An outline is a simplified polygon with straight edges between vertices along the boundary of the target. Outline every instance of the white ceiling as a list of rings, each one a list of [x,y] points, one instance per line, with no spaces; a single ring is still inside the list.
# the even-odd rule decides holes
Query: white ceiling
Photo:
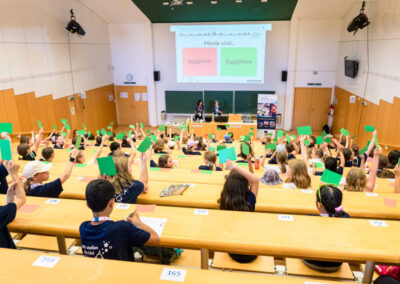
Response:
[[[148,21],[147,17],[137,7],[131,0],[77,0],[87,7],[108,23],[113,24],[124,24],[131,23]],[[153,1],[149,0],[147,1]]]
[[[143,14],[131,0],[77,0],[90,9],[100,17],[104,19],[107,23],[114,24],[120,24],[140,22],[148,21],[147,17]],[[359,2],[361,7],[361,0],[298,0],[298,3],[294,12],[293,17],[296,17],[300,19],[342,19],[346,13],[351,8],[354,3]]]

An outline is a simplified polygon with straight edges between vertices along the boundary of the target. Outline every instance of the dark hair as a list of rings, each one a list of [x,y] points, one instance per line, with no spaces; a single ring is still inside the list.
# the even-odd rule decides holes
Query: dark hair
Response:
[[[162,168],[166,168],[166,165],[170,156],[168,155],[161,155],[159,158],[158,163],[158,167]]]
[[[20,156],[26,156],[28,152],[28,151],[30,148],[29,144],[25,143],[24,143],[17,145],[17,151]]]
[[[91,181],[86,188],[86,199],[88,207],[94,212],[100,212],[104,210],[111,199],[114,199],[115,191],[113,184],[110,181],[101,179]]]
[[[294,145],[293,147],[292,143],[286,143],[286,150],[288,154],[289,152],[289,154],[293,152],[294,150]]]
[[[54,152],[54,149],[51,147],[47,147],[43,149],[42,152],[42,157],[46,160],[50,159]]]
[[[94,134],[90,134],[90,136],[86,135],[84,135],[89,137],[87,137],[88,139],[89,140],[94,140],[95,138]]]
[[[345,161],[349,161],[351,159],[352,151],[348,148],[344,148],[342,151]]]
[[[198,107],[200,103],[201,102],[202,102],[204,106],[203,100],[198,100],[197,105]]]
[[[98,136],[94,139],[96,140],[96,144],[99,144],[100,145],[102,141],[102,137],[100,136]]]
[[[130,147],[130,145],[127,140],[127,136],[124,136],[121,144],[121,147]]]
[[[390,168],[394,168],[396,164],[397,164],[400,157],[400,151],[396,150],[391,150],[393,151],[390,151],[388,155],[389,165]]]
[[[382,169],[386,168],[389,162],[387,157],[383,154],[379,154],[379,158],[378,169]]]
[[[78,135],[77,132],[79,130],[75,129],[73,131],[73,138],[77,136]]]
[[[354,144],[353,143],[351,150],[352,148],[352,150],[354,154],[354,156],[359,156],[359,149],[358,145]]]
[[[20,137],[20,141],[21,145],[23,143],[28,143],[29,145],[29,140],[30,140],[29,136],[22,136]]]
[[[342,205],[342,201],[343,197],[342,192],[336,187],[329,185],[324,185],[317,190],[316,195],[318,202],[322,204],[328,213],[330,218],[331,217],[342,217],[346,215],[346,214],[347,213],[342,210],[336,211],[336,209]]]
[[[333,172],[337,172],[337,159],[333,157],[327,157],[325,160],[325,168]]]
[[[234,170],[232,170],[228,176],[224,184],[219,201],[220,205],[220,209],[225,210],[246,211],[250,211],[250,207],[246,200],[246,196],[249,189],[249,185],[248,181],[245,177]]]
[[[119,149],[120,148],[120,144],[117,142],[112,142],[109,147],[112,152],[113,152]]]

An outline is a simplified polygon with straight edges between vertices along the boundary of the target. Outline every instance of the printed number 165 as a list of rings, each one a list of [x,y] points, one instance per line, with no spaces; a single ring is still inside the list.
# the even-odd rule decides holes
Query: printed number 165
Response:
[[[180,272],[178,271],[176,271],[170,270],[168,274],[170,276],[180,276]]]

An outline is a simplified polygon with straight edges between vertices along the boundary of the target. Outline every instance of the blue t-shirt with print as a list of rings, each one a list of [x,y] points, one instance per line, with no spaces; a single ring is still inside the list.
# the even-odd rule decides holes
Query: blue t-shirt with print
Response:
[[[120,194],[116,194],[115,196],[115,200],[116,202],[125,203],[136,204],[137,200],[137,197],[143,192],[144,188],[144,184],[140,181],[134,180],[130,186],[123,189],[122,190]]]
[[[33,188],[27,191],[26,195],[29,196],[47,197],[52,198],[58,198],[61,193],[63,190],[62,184],[60,179],[59,178],[51,182],[41,185],[34,186]]]
[[[11,202],[4,206],[0,206],[0,247],[3,248],[14,248],[15,250],[15,245],[8,230],[7,225],[12,222],[15,218],[16,217],[17,207],[15,203]]]
[[[0,194],[6,194],[8,189],[8,184],[6,178],[8,176],[8,172],[4,165],[2,163],[0,166]]]
[[[106,221],[98,225],[92,225],[90,221],[83,222],[80,226],[79,230],[83,254],[87,257],[119,260],[134,261],[133,251],[133,247],[141,247],[150,239],[150,233],[138,228],[131,223],[123,220],[115,222],[113,221]]]

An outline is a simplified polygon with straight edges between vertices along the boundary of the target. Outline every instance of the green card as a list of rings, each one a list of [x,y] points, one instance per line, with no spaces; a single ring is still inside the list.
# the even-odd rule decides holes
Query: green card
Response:
[[[179,141],[180,137],[181,136],[175,135],[174,137],[174,141]]]
[[[366,126],[364,127],[366,132],[373,132],[375,130],[374,126],[370,125],[371,126]]]
[[[53,129],[56,130],[56,124],[53,124]]]
[[[97,158],[97,161],[101,175],[112,176],[117,174],[117,172],[115,166],[114,161],[112,156],[107,157]]]
[[[147,133],[150,134],[150,129],[149,130],[148,128]]]
[[[209,147],[209,151],[214,152],[216,151],[216,148],[214,147]]]
[[[161,171],[161,168],[155,167],[151,167],[150,166],[149,171]]]
[[[61,119],[61,123],[67,123],[68,122],[67,119]]]
[[[75,149],[79,150],[82,139],[82,137],[81,136],[77,136],[75,145]]]
[[[376,135],[373,135],[373,138],[375,143],[375,147],[378,148],[379,148],[378,140]]]
[[[277,137],[276,136],[273,140],[273,142],[277,143],[278,141]]]
[[[112,127],[111,126],[107,126],[107,129],[111,129]]]
[[[290,136],[288,135],[287,134],[286,139],[287,143],[291,143]]]
[[[219,153],[219,157],[220,163],[225,163],[228,159],[232,161],[235,161],[236,159],[236,154],[235,149],[236,148],[232,147],[230,148],[229,148],[222,150],[217,153]]]
[[[143,123],[140,123],[140,128],[143,128],[144,127]]]
[[[66,122],[65,127],[68,131],[69,130],[71,129],[70,125],[67,123]]]
[[[100,132],[103,137],[106,133],[107,133],[105,129],[103,127]]]
[[[233,137],[233,133],[229,132],[228,135],[231,139]]]
[[[11,153],[11,144],[9,140],[1,139],[0,142],[1,156],[2,160],[3,160],[7,161],[12,160]]]
[[[123,140],[124,136],[125,135],[120,134],[116,134],[116,139],[119,140]]]
[[[42,126],[42,124],[38,119],[37,121],[39,129],[40,129],[44,128]]]
[[[220,152],[218,151],[223,150],[227,148],[227,146],[225,145],[217,145],[217,151]]]
[[[165,125],[164,124],[159,127],[159,131],[162,131],[160,132],[165,131]]]
[[[400,165],[400,159],[399,157],[398,162],[397,164]]]
[[[0,133],[5,132],[9,134],[12,134],[12,123],[0,123]]]
[[[324,165],[320,162],[313,162],[313,163],[315,166],[315,168],[324,168]]]
[[[85,130],[78,130],[78,135],[85,135]]]
[[[328,134],[324,131],[322,131],[321,136],[324,137]]]
[[[311,126],[303,126],[301,127],[297,127],[298,135],[312,135],[312,133]]]
[[[42,161],[43,164],[51,164],[51,162],[47,161]]]
[[[65,149],[65,151],[70,152],[73,150],[71,149]]]
[[[241,147],[242,151],[243,154],[247,156],[250,152],[249,144],[248,146],[246,143],[242,143]]]
[[[368,146],[365,147],[359,150],[359,155],[361,155],[365,153],[368,149]]]
[[[217,130],[220,131],[222,129],[219,127],[217,127]]]
[[[107,135],[112,136],[113,136],[113,133],[111,132],[106,132]]]
[[[178,155],[178,158],[186,158],[186,155]]]
[[[304,140],[304,145],[309,146],[310,146],[311,142],[308,140]]]
[[[153,135],[151,135],[150,138],[152,141],[157,142],[157,136]]]
[[[229,128],[230,126],[231,125],[226,125],[226,128]]]
[[[249,129],[252,131],[255,129],[252,127]]]
[[[82,124],[83,128],[86,128],[86,126],[83,122]]]
[[[133,129],[134,127],[134,125],[128,125],[130,126],[128,127]]]
[[[91,136],[91,132],[89,131],[87,133],[89,138]]]
[[[132,134],[132,133],[131,129],[128,133],[128,136],[126,137],[131,138]]]
[[[265,145],[265,149],[269,149],[274,150],[276,149],[276,143],[269,143],[271,144],[267,144]]]
[[[87,164],[76,164],[76,167],[78,167],[82,168],[87,166]]]
[[[211,133],[209,133],[208,137],[210,138],[208,139],[213,139],[213,134]]]
[[[264,135],[271,136],[274,134],[272,133],[267,133]]]
[[[254,136],[254,133],[253,132],[249,132],[249,136]]]
[[[113,120],[111,123],[110,121],[110,125],[114,125],[114,124]]]
[[[296,135],[292,135],[291,137],[294,141],[296,139]]]
[[[328,184],[332,184],[336,185],[336,187],[338,186],[342,177],[343,176],[332,171],[325,169],[322,175],[320,180]]]
[[[317,138],[316,136],[316,144],[319,145],[323,144],[324,143],[323,138],[322,136],[318,136]]]
[[[121,135],[126,136],[127,136],[126,133],[127,132],[120,132]]]
[[[146,137],[142,142],[137,149],[137,151],[144,153],[145,153],[152,144],[152,140],[148,137]]]
[[[332,141],[330,137],[325,137],[325,142],[327,143],[331,143]]]
[[[277,137],[280,138],[284,135],[284,131],[280,130],[278,130],[277,133]]]
[[[239,140],[242,141],[245,139],[244,136],[240,136]]]
[[[63,132],[61,133],[63,137],[66,137],[67,135],[67,133]]]
[[[346,137],[350,135],[349,131],[343,128],[339,131]]]
[[[96,130],[97,136],[100,136],[100,134],[99,130]]]
[[[214,172],[211,170],[202,170],[201,173],[204,174],[211,174]]]
[[[250,140],[250,136],[249,135],[245,135],[244,137],[244,141],[247,142],[251,141]]]

